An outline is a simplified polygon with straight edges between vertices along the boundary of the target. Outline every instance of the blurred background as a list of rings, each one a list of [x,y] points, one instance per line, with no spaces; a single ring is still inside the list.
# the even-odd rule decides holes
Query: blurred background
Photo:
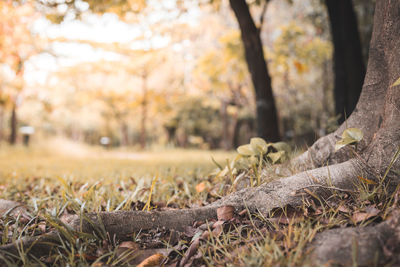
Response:
[[[257,136],[256,98],[237,19],[232,11],[228,1],[176,0],[121,0],[115,1],[53,0],[19,1],[1,0],[0,8],[0,148],[8,145],[51,142],[54,147],[76,143],[114,148],[151,149],[160,147],[231,150]],[[329,18],[325,1],[315,0],[274,0],[246,2],[260,36],[271,82],[278,122],[268,124],[277,128],[281,139],[302,146],[309,144],[317,138],[334,130],[343,117],[334,106],[344,94],[335,90],[334,46]],[[366,64],[368,47],[372,26],[374,1],[354,0],[353,4],[361,46],[362,66]]]

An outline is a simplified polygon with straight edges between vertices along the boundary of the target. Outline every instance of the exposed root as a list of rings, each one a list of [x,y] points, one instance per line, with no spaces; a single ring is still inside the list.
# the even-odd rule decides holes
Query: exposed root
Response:
[[[313,192],[322,196],[331,194],[334,187],[343,190],[353,189],[355,180],[360,171],[357,161],[353,160],[328,167],[324,167],[301,173],[254,188],[249,188],[241,190],[203,208],[191,209],[159,211],[150,212],[134,211],[104,212],[97,214],[87,214],[84,218],[75,220],[69,225],[78,232],[91,233],[103,230],[111,237],[123,240],[142,230],[162,228],[183,232],[187,226],[191,226],[196,221],[206,221],[217,217],[217,207],[229,205],[239,210],[247,207],[251,212],[260,212],[266,215],[273,209],[288,205],[297,206],[302,205],[303,195],[303,189],[315,185],[320,185],[313,188]],[[0,252],[4,255],[5,251],[18,256],[18,251],[28,251],[35,256],[42,255],[42,251],[47,251],[56,244],[60,244],[60,237],[55,232],[36,238],[29,238],[15,243],[0,247]]]
[[[250,188],[239,191],[228,196],[212,204],[213,205],[229,205],[241,208],[245,207],[254,212],[260,212],[266,215],[273,209],[290,205],[294,207],[302,205],[304,188],[313,187],[313,193],[322,197],[330,195],[335,190],[331,188],[337,188],[341,190],[349,190],[354,189],[358,175],[360,175],[362,169],[357,160],[354,159],[349,161],[334,165],[315,169],[277,180],[270,183],[264,184],[256,188]]]
[[[327,263],[336,264],[340,264],[344,266],[376,266],[388,263],[388,258],[396,260],[396,264],[400,263],[400,258],[395,256],[400,250],[400,222],[399,213],[397,212],[388,220],[374,226],[363,227],[345,228],[334,229],[326,231],[317,235],[315,240],[311,244],[309,248],[313,249],[311,256],[316,264],[323,264]]]
[[[60,238],[61,238],[57,232],[51,232],[35,237],[26,237],[19,240],[13,243],[8,244],[0,247],[0,264],[4,264],[5,262],[3,258],[5,256],[15,257],[19,255],[29,254],[33,255],[38,258],[48,255],[53,247],[60,244]]]

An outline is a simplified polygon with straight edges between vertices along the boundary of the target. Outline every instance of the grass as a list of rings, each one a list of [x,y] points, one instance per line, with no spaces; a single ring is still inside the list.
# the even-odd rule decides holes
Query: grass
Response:
[[[55,249],[48,257],[40,259],[28,258],[22,250],[19,258],[9,259],[9,265],[42,266],[104,266],[108,265],[129,266],[138,262],[128,261],[130,250],[137,252],[144,251],[144,247],[169,248],[168,241],[164,238],[168,233],[158,230],[137,233],[133,235],[128,253],[121,253],[121,244],[108,237],[100,225],[96,234],[71,233],[63,227],[62,219],[69,215],[102,211],[154,209],[161,206],[180,208],[206,204],[240,188],[261,183],[257,165],[251,164],[243,168],[250,178],[243,182],[237,179],[240,172],[233,164],[224,167],[236,157],[236,153],[219,151],[177,150],[164,150],[144,152],[125,150],[107,150],[77,145],[60,139],[28,148],[0,146],[0,198],[27,203],[28,219],[8,213],[2,215],[0,222],[0,237],[2,246],[26,236],[36,236],[55,228],[64,234],[63,244]],[[360,179],[359,190],[353,193],[332,190],[332,197],[328,199],[316,199],[310,191],[300,209],[287,208],[274,211],[266,218],[258,214],[249,214],[245,211],[219,228],[213,229],[211,221],[207,229],[197,230],[197,234],[208,234],[197,245],[194,256],[188,262],[194,265],[223,266],[270,266],[274,265],[303,266],[312,265],[308,256],[307,246],[319,231],[336,227],[366,225],[384,220],[394,205],[398,205],[399,193],[389,193],[382,184],[374,184],[367,180]],[[170,263],[180,259],[194,246],[195,234],[181,236],[169,257]],[[267,171],[274,174],[274,166],[267,164]],[[222,170],[214,171],[216,166],[211,157],[220,165]]]

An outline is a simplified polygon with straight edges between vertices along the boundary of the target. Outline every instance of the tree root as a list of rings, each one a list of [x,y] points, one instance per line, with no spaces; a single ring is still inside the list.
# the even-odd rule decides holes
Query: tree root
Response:
[[[362,173],[362,168],[357,159],[353,159],[342,163],[326,167],[323,167],[300,173],[265,184],[255,188],[247,188],[227,196],[211,205],[212,206],[223,206],[228,205],[240,208],[247,208],[252,212],[260,212],[264,215],[268,215],[271,210],[289,205],[294,207],[302,205],[304,189],[313,187],[312,194],[323,197],[331,195],[335,188],[342,190],[353,190],[357,181],[357,176]]]
[[[237,211],[247,208],[251,212],[260,212],[267,217],[271,210],[289,205],[294,207],[302,204],[304,189],[314,185],[321,185],[312,187],[314,194],[321,196],[330,195],[335,187],[344,190],[353,189],[357,175],[361,172],[360,165],[354,160],[328,167],[324,167],[301,173],[254,188],[247,188],[227,196],[205,207],[193,209],[173,210],[147,212],[143,211],[131,211],[103,212],[96,214],[87,214],[81,219],[75,219],[69,226],[77,232],[91,233],[104,230],[111,237],[120,240],[125,240],[141,230],[145,230],[161,228],[179,231],[183,232],[187,226],[192,226],[194,222],[205,221],[217,218],[217,208],[223,206],[233,206]],[[62,237],[57,233],[51,233],[35,238],[26,238],[14,243],[0,247],[0,254],[6,255],[6,253],[17,255],[19,251],[25,251],[36,256],[43,256],[43,252],[49,251],[55,245],[59,244]]]
[[[365,227],[343,228],[328,230],[317,235],[315,240],[310,244],[309,249],[312,249],[311,256],[314,262],[321,265],[326,263],[339,264],[345,266],[375,266],[388,264],[388,258],[397,261],[396,264],[400,263],[400,256],[395,257],[400,251],[400,219],[398,211],[393,214],[391,218],[377,225]],[[392,264],[395,262],[389,262]]]

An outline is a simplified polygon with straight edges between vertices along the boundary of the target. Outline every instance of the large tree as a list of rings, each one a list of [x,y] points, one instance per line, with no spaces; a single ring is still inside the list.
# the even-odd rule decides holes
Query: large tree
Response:
[[[235,15],[240,27],[241,35],[245,50],[245,55],[247,64],[251,77],[255,91],[256,101],[256,109],[257,135],[269,141],[278,141],[280,138],[277,113],[272,88],[271,79],[268,70],[264,55],[262,42],[260,35],[260,29],[256,26],[249,9],[249,7],[245,0],[230,0],[230,5]]]
[[[341,114],[339,121],[341,123],[352,113],[357,103],[362,87],[365,75],[365,68],[362,55],[362,49],[356,16],[353,5],[352,0],[325,0],[329,16],[332,39],[334,47],[334,74],[335,78],[334,85],[335,110],[337,114]]]
[[[336,132],[320,139],[307,151],[291,162],[306,171],[253,188],[247,188],[227,196],[207,206],[199,208],[150,212],[136,211],[105,212],[87,215],[91,223],[77,219],[70,225],[79,231],[90,232],[96,231],[92,225],[101,224],[111,237],[122,238],[129,234],[147,229],[163,228],[181,231],[197,221],[204,221],[217,218],[217,208],[224,206],[232,206],[238,210],[246,208],[253,212],[260,212],[267,217],[271,210],[289,205],[293,207],[302,205],[304,189],[321,198],[329,197],[336,190],[356,190],[357,177],[386,184],[390,190],[399,185],[400,154],[400,96],[398,79],[400,75],[400,2],[389,0],[377,0],[373,33],[370,48],[369,59],[366,77],[361,95],[355,111]],[[369,265],[375,262],[381,263],[385,261],[384,254],[384,244],[389,241],[398,247],[400,243],[400,221],[396,215],[392,218],[377,225],[363,228],[347,228],[330,230],[318,235],[314,244],[311,244],[315,250],[313,255],[320,263],[336,261],[349,266],[355,254],[360,265]],[[31,253],[38,255],[43,254],[43,249],[48,248],[49,242],[59,243],[59,233],[50,233],[38,238],[27,238],[18,243],[0,247],[0,251],[17,254],[21,248],[31,246]],[[335,152],[334,146],[338,138],[347,127],[355,127],[363,130],[364,138],[355,151],[347,147]],[[359,241],[357,246],[353,246],[353,238]]]

